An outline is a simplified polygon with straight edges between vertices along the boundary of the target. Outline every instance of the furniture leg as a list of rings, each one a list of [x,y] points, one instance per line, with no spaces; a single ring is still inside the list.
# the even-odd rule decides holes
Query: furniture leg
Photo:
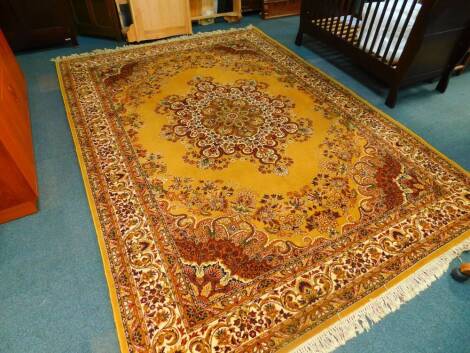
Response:
[[[392,86],[390,89],[385,103],[388,107],[393,108],[395,107],[397,101],[398,93],[398,87],[396,86]]]
[[[450,75],[452,70],[446,69],[446,70],[443,74],[436,88],[436,90],[440,92],[440,93],[444,93],[446,90],[448,86],[450,78]]]
[[[302,45],[303,35],[303,33],[299,27],[299,30],[296,37],[295,44],[298,46]]]

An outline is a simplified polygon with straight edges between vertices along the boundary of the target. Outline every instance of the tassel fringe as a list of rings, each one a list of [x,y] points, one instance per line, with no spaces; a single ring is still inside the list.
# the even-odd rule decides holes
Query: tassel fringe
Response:
[[[224,30],[218,30],[207,32],[202,32],[170,38],[157,40],[152,42],[140,44],[126,44],[122,46],[118,46],[114,48],[98,49],[89,52],[73,54],[65,56],[59,56],[51,59],[52,62],[58,62],[66,60],[74,59],[82,57],[82,58],[97,55],[104,54],[121,51],[130,50],[143,47],[154,46],[171,42],[175,42],[189,40],[196,38],[207,37],[219,34],[234,32],[243,31],[254,28],[254,25],[246,25],[248,26],[237,28],[232,28]]]
[[[375,298],[356,311],[341,319],[337,322],[305,342],[292,351],[295,353],[329,353],[343,345],[349,340],[370,329],[372,325],[378,322],[389,314],[399,309],[401,305],[405,304],[430,286],[436,280],[445,274],[451,262],[460,255],[463,251],[470,251],[470,238],[469,238],[421,268],[398,284],[390,288],[380,296]]]
[[[370,329],[372,325],[378,322],[386,316],[395,311],[426,289],[446,272],[451,262],[465,251],[470,251],[470,239],[466,239],[461,243],[421,268],[411,275],[379,296],[375,298],[356,311],[341,319],[334,324],[308,340],[292,351],[294,353],[329,353],[343,345],[349,340]],[[97,49],[90,52],[61,56],[51,59],[54,63],[77,58],[128,50],[149,46],[154,46],[166,43],[193,39],[231,32],[242,31],[253,28],[252,24],[245,27],[212,31],[180,36],[142,44],[134,44],[119,46],[113,49]]]

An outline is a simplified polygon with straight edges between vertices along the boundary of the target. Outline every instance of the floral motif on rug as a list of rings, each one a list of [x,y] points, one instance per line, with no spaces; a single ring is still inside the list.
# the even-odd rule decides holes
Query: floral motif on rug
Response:
[[[112,288],[123,352],[273,352],[281,349],[358,302],[462,235],[470,228],[470,185],[468,175],[407,131],[256,29],[248,28],[101,53],[61,59],[57,64],[62,89],[82,166]]]

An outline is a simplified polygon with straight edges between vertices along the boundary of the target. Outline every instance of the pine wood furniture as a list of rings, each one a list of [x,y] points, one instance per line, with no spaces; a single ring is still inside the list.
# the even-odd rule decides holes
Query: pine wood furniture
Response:
[[[114,0],[69,0],[71,7],[75,25],[79,34],[96,36],[109,37],[118,40],[122,39],[122,35],[116,5]]]
[[[30,126],[26,84],[22,73],[1,30],[0,33],[0,224],[35,212],[37,208],[38,193],[33,151],[32,138]]]
[[[69,43],[77,44],[75,32],[69,5],[67,0],[0,0],[0,26],[12,49],[16,51]]]
[[[129,42],[138,42],[148,40],[158,39],[172,36],[192,33],[192,21],[201,20],[218,17],[223,17],[228,21],[237,21],[241,19],[241,0],[233,0],[233,7],[232,11],[219,13],[207,14],[203,13],[203,9],[207,8],[214,1],[210,0],[115,0],[117,6],[123,32]],[[124,13],[123,9],[128,7],[129,13]],[[130,24],[123,19],[130,18]]]

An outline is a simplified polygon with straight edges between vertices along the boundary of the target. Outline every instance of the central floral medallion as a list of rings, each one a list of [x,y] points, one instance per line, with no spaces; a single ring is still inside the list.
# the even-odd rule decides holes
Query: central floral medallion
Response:
[[[295,105],[289,98],[280,95],[272,97],[266,91],[268,84],[254,80],[238,80],[231,84],[219,84],[210,77],[197,77],[187,83],[192,87],[190,93],[185,96],[171,95],[159,104],[157,111],[168,116],[170,123],[162,127],[162,134],[167,140],[182,142],[188,150],[183,158],[185,162],[195,165],[201,168],[224,169],[234,160],[247,160],[258,165],[258,170],[263,173],[273,173],[279,175],[286,175],[293,160],[285,155],[285,150],[289,143],[295,141],[299,142],[306,141],[313,133],[311,119],[296,118],[292,112]]]

